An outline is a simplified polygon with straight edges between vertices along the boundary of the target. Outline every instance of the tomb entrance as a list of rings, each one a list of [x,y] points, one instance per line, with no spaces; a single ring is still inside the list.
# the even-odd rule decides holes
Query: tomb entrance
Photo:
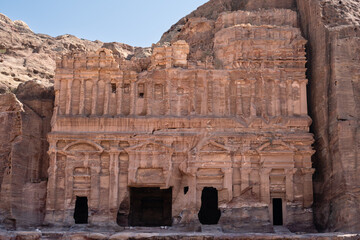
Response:
[[[172,218],[171,214],[172,208],[172,188],[167,189],[153,188],[130,188],[130,203],[129,226],[170,226],[172,222]]]
[[[200,223],[208,225],[217,224],[220,218],[221,214],[220,210],[218,208],[218,190],[212,187],[205,187],[202,191],[201,202],[201,207],[199,212],[198,215]]]
[[[88,201],[87,197],[81,197],[77,196],[76,198],[74,216],[75,224],[87,224],[88,222]]]
[[[282,199],[280,198],[274,198],[273,201],[273,225],[283,225],[283,218],[282,203]]]

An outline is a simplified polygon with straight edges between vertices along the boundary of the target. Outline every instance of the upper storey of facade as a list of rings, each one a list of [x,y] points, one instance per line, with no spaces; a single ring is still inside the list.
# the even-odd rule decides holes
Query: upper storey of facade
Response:
[[[53,131],[98,131],[100,125],[103,131],[129,131],[129,126],[134,131],[151,131],[156,128],[185,128],[208,127],[229,129],[233,130],[254,127],[263,129],[276,128],[303,130],[308,131],[310,120],[307,114],[306,89],[305,46],[306,42],[297,26],[297,13],[290,10],[263,10],[256,12],[247,12],[241,11],[222,14],[211,28],[212,45],[210,51],[203,52],[202,61],[194,61],[187,56],[194,50],[191,42],[180,40],[164,46],[155,45],[150,59],[134,59],[128,60],[116,58],[109,49],[99,49],[96,53],[76,54],[65,56],[57,62],[55,86],[56,96],[56,112],[53,124]],[[181,31],[202,31],[189,28]]]

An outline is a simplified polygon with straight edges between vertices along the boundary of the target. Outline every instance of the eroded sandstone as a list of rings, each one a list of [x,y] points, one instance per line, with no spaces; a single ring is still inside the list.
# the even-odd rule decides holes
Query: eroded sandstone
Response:
[[[49,204],[61,206],[54,210],[60,212],[47,219],[60,224],[73,224],[74,199],[69,188],[65,193],[65,179],[72,180],[61,171],[68,155],[70,160],[87,156],[86,151],[71,147],[72,143],[89,137],[102,164],[98,166],[95,158],[84,162],[91,165],[65,174],[74,174],[75,193],[80,191],[85,196],[93,185],[104,199],[92,193],[90,220],[100,224],[116,222],[121,225],[127,225],[130,206],[130,193],[125,186],[147,186],[154,181],[163,186],[173,186],[174,209],[185,208],[184,212],[172,211],[175,225],[194,222],[192,230],[198,230],[197,214],[201,197],[198,185],[188,180],[195,177],[208,184],[207,178],[225,179],[216,187],[219,195],[220,223],[226,231],[245,231],[250,227],[256,231],[271,231],[271,211],[268,200],[260,198],[266,190],[252,168],[261,162],[257,148],[273,137],[284,141],[270,143],[284,151],[284,146],[309,147],[312,140],[308,136],[299,141],[286,138],[287,130],[307,133],[309,124],[302,95],[294,91],[288,92],[288,85],[281,85],[277,91],[270,79],[286,79],[296,72],[279,75],[271,69],[299,68],[304,81],[304,50],[300,48],[296,55],[285,49],[276,52],[276,46],[298,46],[306,37],[307,65],[309,113],[313,120],[312,131],[315,135],[315,154],[312,161],[315,169],[313,192],[299,186],[310,186],[312,170],[296,172],[292,181],[294,194],[292,199],[285,182],[287,226],[293,230],[311,229],[312,217],[310,204],[314,192],[314,222],[320,231],[358,231],[359,199],[358,188],[358,133],[359,19],[359,1],[311,0],[221,1],[211,0],[173,26],[153,48],[156,53],[150,57],[151,51],[116,43],[91,42],[68,35],[53,38],[43,34],[34,34],[24,22],[11,20],[1,14],[0,72],[1,114],[2,123],[0,172],[1,226],[34,226],[43,223],[48,162],[46,134],[50,129],[53,93],[36,84],[23,85],[17,95],[10,94],[20,83],[36,79],[47,86],[53,85],[56,55],[76,51],[63,62],[68,64],[55,85],[57,96],[53,126],[63,134],[53,133],[49,138],[52,147],[50,153],[69,147],[59,158],[59,170],[49,167],[50,173],[59,171],[56,180],[58,195],[67,197],[68,210],[52,196],[46,198]],[[231,163],[232,167],[195,171],[202,158],[216,154]],[[170,157],[175,164],[157,165],[137,152],[161,152],[152,158]],[[290,179],[292,173],[273,172],[274,186],[270,185],[270,191],[283,191],[283,185],[275,183],[280,179]],[[62,80],[70,81],[80,79],[66,94],[63,89],[70,89],[68,84],[62,85]],[[114,190],[114,172],[119,171],[118,181],[120,188]],[[95,89],[95,81],[108,79],[89,95],[89,89]],[[96,54],[80,54],[87,51],[95,51],[100,47],[108,48]],[[143,159],[130,168],[126,164],[131,159]],[[83,59],[90,59],[89,71],[84,69]],[[120,165],[110,165],[118,152]],[[304,94],[304,85],[290,85]],[[182,205],[189,193],[193,200],[187,205]],[[244,221],[234,223],[234,212]],[[231,168],[234,177],[231,182],[227,171]],[[296,154],[294,169],[298,169],[299,158]],[[92,176],[101,182],[87,183]],[[97,65],[103,70],[98,73],[92,70]],[[223,150],[202,150],[206,146]],[[189,134],[195,134],[194,140],[187,140]],[[126,135],[120,138],[115,136],[125,131]],[[307,174],[306,185],[301,174]],[[246,137],[233,137],[239,132]],[[91,166],[95,163],[95,171],[90,171]],[[144,99],[137,99],[142,91]],[[235,81],[241,84],[225,85]],[[245,76],[239,82],[237,76]],[[75,95],[71,100],[66,95]],[[299,200],[303,189],[303,200]],[[62,211],[67,217],[64,221]],[[289,38],[297,43],[288,42]]]
[[[185,40],[177,40],[170,44],[155,45],[148,68],[137,72],[131,68],[135,60],[118,59],[109,49],[100,49],[95,53],[66,55],[57,64],[55,84],[55,108],[51,132],[48,137],[50,145],[49,181],[47,191],[46,222],[55,225],[70,225],[82,221],[95,225],[113,225],[117,223],[134,226],[169,225],[190,228],[201,224],[218,223],[224,232],[245,231],[272,232],[272,224],[283,224],[295,231],[312,231],[312,175],[314,171],[311,166],[313,136],[308,132],[311,121],[307,114],[305,64],[305,43],[297,24],[297,14],[292,10],[260,10],[254,13],[242,11],[221,15],[215,23],[200,19],[192,20],[184,34],[190,37],[190,46]],[[191,38],[191,34],[202,35],[210,33],[206,41],[211,42],[211,52],[206,59],[199,59],[200,54],[191,55],[193,45],[201,44],[200,37]],[[80,207],[79,201],[86,205],[86,217],[81,219],[76,217]],[[208,198],[214,198],[215,209],[206,206]],[[217,212],[217,218],[212,220],[211,210]]]

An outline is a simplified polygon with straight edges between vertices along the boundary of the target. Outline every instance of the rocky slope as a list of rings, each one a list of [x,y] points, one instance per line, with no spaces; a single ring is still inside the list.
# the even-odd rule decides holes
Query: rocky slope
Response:
[[[317,151],[313,161],[316,172],[314,176],[314,199],[315,223],[320,231],[360,231],[360,223],[358,219],[360,212],[360,166],[358,149],[360,149],[360,132],[359,128],[360,106],[360,2],[355,0],[211,0],[171,27],[162,37],[159,44],[181,40],[185,40],[191,44],[190,60],[201,61],[213,61],[212,40],[216,25],[215,21],[222,12],[241,10],[255,10],[259,8],[287,8],[299,11],[299,22],[304,35],[309,41],[307,48],[308,58],[309,98],[309,109],[313,122],[312,130],[315,135],[316,142],[314,146]],[[0,209],[10,209],[7,205],[12,204],[20,211],[27,206],[29,216],[34,217],[34,221],[28,224],[35,224],[41,222],[41,211],[45,190],[48,165],[46,135],[50,128],[53,94],[51,88],[54,75],[55,59],[61,55],[73,51],[92,51],[102,47],[108,48],[118,55],[127,59],[148,57],[151,53],[151,49],[134,48],[125,44],[83,40],[70,35],[65,35],[54,38],[47,35],[33,33],[27,25],[20,21],[12,21],[0,13],[0,94],[0,117],[3,124],[0,139],[0,186],[2,194]],[[3,217],[10,213],[0,212],[0,221],[11,226],[16,219]],[[37,196],[40,204],[36,206],[25,197],[21,191]],[[22,85],[16,90],[17,86],[30,80],[35,80]],[[10,91],[16,92],[17,97],[13,96]]]
[[[77,51],[81,52],[88,51],[95,51],[101,47],[109,48],[115,53],[124,58],[130,58],[134,56],[139,58],[148,56],[151,52],[151,48],[139,48],[120,43],[104,43],[100,41],[92,41],[81,39],[71,35],[62,35],[55,38],[45,34],[35,34],[23,21],[13,21],[4,15],[0,13],[0,83],[2,92],[8,91],[8,88],[15,89],[21,83],[31,80],[37,80],[46,86],[52,86],[55,69],[55,62],[56,58],[73,51]]]

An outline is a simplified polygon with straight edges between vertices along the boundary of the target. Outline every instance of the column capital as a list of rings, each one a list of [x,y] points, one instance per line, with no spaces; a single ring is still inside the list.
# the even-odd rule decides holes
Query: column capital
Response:
[[[301,168],[301,170],[302,174],[306,175],[307,174],[312,174],[310,175],[314,174],[315,170],[314,168]]]
[[[290,169],[285,169],[285,174],[288,175],[292,175],[296,173],[298,169],[297,168],[294,168]]]
[[[272,169],[270,168],[262,168],[261,167],[260,172],[262,175],[265,174],[269,175]]]

